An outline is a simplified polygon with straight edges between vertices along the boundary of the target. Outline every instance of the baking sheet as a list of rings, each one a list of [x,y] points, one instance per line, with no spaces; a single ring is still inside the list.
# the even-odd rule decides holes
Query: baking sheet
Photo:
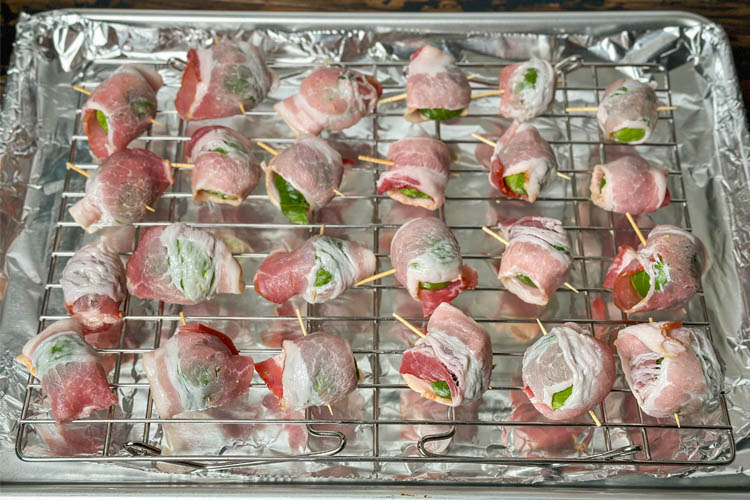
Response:
[[[691,227],[708,244],[713,264],[703,283],[714,342],[726,364],[727,399],[739,452],[733,465],[710,471],[681,468],[679,475],[701,476],[741,472],[747,459],[743,449],[748,434],[747,339],[750,334],[747,303],[750,206],[748,202],[748,136],[726,39],[719,27],[692,16],[668,14],[633,15],[627,26],[615,17],[582,15],[554,16],[555,31],[548,28],[551,17],[537,16],[377,16],[359,19],[322,15],[214,15],[187,13],[93,11],[87,12],[56,12],[24,18],[19,28],[0,125],[3,205],[1,213],[5,273],[11,278],[0,321],[4,349],[0,374],[3,480],[37,480],[36,467],[16,460],[13,450],[14,421],[19,414],[26,376],[11,360],[29,336],[35,334],[66,174],[62,166],[69,152],[80,98],[70,90],[70,83],[98,82],[122,60],[166,61],[170,56],[183,56],[188,46],[209,44],[215,38],[249,38],[261,43],[279,66],[334,62],[362,65],[363,70],[385,63],[385,83],[395,88],[403,81],[403,61],[414,48],[428,41],[447,48],[464,63],[507,62],[535,55],[555,61],[579,53],[587,62],[628,64],[660,63],[666,72],[654,75],[664,92],[667,74],[673,100],[679,162],[669,166],[682,171]],[[321,482],[399,480],[529,483],[583,481],[634,473],[634,468],[624,466],[567,468],[388,465],[381,468],[334,469],[316,480]],[[474,146],[464,136],[483,128],[489,132],[497,101],[487,100],[478,109],[488,117],[442,128],[442,139],[455,142],[462,182],[451,181],[448,195],[458,197],[467,191],[483,195],[480,169],[471,159]],[[384,154],[389,142],[405,132],[397,104],[380,119],[377,144],[371,144],[371,122],[334,135],[334,141],[354,152]],[[46,464],[59,480],[169,480],[172,476],[99,465]],[[306,467],[286,466],[243,474],[218,476],[216,480],[278,479],[308,481]],[[586,170],[593,154],[587,143],[570,149],[561,139],[561,169]],[[252,137],[292,138],[268,113],[246,130]],[[454,227],[468,224],[474,206],[460,206],[458,201],[446,206],[446,218]],[[160,109],[171,109],[168,95],[176,90],[180,74],[163,69],[169,87],[160,93]],[[351,214],[369,213],[365,201],[352,200],[341,210],[350,225],[361,221]],[[582,143],[592,134],[591,119],[570,119],[572,131]],[[199,221],[201,214],[184,199],[177,212],[183,220]],[[549,139],[560,133],[560,122],[552,118],[539,124]],[[64,251],[78,248],[81,236],[65,227]],[[593,91],[571,92],[572,105],[592,104]],[[487,251],[486,242],[473,240],[468,230],[456,234],[478,251]],[[178,145],[154,144],[154,150],[174,159]],[[367,181],[354,175],[346,188],[365,192]],[[278,235],[271,231],[254,242],[261,249]],[[175,116],[167,116],[170,136],[178,135]],[[620,68],[642,78],[651,68]],[[372,242],[364,232],[346,230],[347,236]],[[261,191],[248,205],[264,211]],[[571,196],[557,183],[548,195]],[[286,92],[293,91],[301,77],[289,79]],[[571,74],[569,80],[584,85],[586,76]],[[487,317],[490,306],[479,297],[478,304]],[[559,303],[575,313],[576,304]],[[678,471],[650,471],[665,476]],[[541,210],[559,209],[551,202]],[[366,394],[363,405],[373,404]]]

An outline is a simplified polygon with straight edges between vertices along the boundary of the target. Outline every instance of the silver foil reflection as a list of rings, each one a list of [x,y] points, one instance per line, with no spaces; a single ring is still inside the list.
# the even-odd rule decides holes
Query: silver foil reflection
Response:
[[[38,317],[47,276],[69,149],[79,97],[70,90],[71,83],[97,82],[122,60],[157,61],[171,93],[179,86],[179,73],[164,65],[171,56],[184,58],[187,48],[209,44],[216,37],[250,39],[262,45],[272,60],[292,75],[295,64],[326,63],[404,63],[415,48],[429,41],[452,53],[461,63],[508,62],[535,56],[557,61],[571,55],[582,55],[587,62],[659,63],[666,69],[671,86],[680,162],[670,166],[682,172],[691,226],[707,245],[713,264],[702,282],[714,344],[726,367],[725,391],[738,452],[733,465],[710,469],[604,466],[563,467],[384,464],[380,469],[356,464],[290,464],[238,470],[221,476],[222,480],[283,478],[315,481],[346,480],[404,480],[531,483],[584,481],[636,474],[696,476],[740,473],[750,465],[747,443],[750,432],[750,237],[750,142],[726,36],[717,26],[693,17],[632,17],[625,26],[619,16],[494,17],[376,17],[351,19],[344,16],[228,16],[101,12],[93,13],[54,12],[21,18],[3,105],[0,140],[0,292],[8,281],[0,319],[0,457],[3,480],[38,480],[38,469],[14,457],[15,429],[25,391],[26,373],[12,361],[27,339],[38,332]],[[111,465],[47,464],[45,471],[57,480],[82,481],[142,479],[171,480],[143,462],[130,469]],[[668,459],[690,450],[711,457],[727,444],[707,430],[684,437],[681,450],[668,450]],[[456,441],[452,453],[497,455],[504,452],[491,447],[499,435],[486,427],[465,442]],[[585,170],[600,152],[594,147],[556,150],[562,168]],[[332,136],[343,147],[366,154],[372,151],[365,124]],[[493,119],[444,127],[443,139],[456,140],[476,130],[492,131]],[[381,138],[394,139],[406,134],[408,124],[396,116],[382,121]],[[461,174],[465,180],[449,184],[449,196],[484,189],[471,175]],[[251,131],[254,137],[283,137],[277,122],[259,120]],[[446,207],[446,218],[456,224],[468,224],[473,208]],[[473,145],[457,145],[460,167],[481,169],[473,159]],[[560,120],[543,119],[537,124],[547,138],[559,139]],[[245,436],[242,445],[252,448],[268,444],[273,439],[263,432]],[[355,454],[370,437],[370,430],[358,426],[351,431]],[[392,86],[403,80],[401,64],[380,70]],[[381,413],[399,416],[399,398],[382,398]],[[572,120],[573,133],[585,138],[592,133],[590,121]],[[592,105],[594,92],[571,93],[572,105]],[[120,393],[124,406],[135,414],[141,410],[132,392]],[[358,308],[354,299],[327,313],[339,317]],[[620,71],[636,78],[651,77],[644,67],[627,66]],[[357,412],[373,403],[368,392],[354,404],[355,418],[364,418]],[[183,220],[200,220],[202,212],[190,206],[179,214]],[[393,452],[414,453],[393,431]],[[613,447],[633,441],[627,432],[611,434]],[[476,105],[487,115],[496,112],[497,100]],[[250,244],[259,253],[276,234]],[[143,380],[137,366],[125,366],[134,381]],[[290,77],[284,96],[291,93],[302,77]],[[161,91],[160,110],[174,108]],[[569,87],[589,76],[569,74]],[[565,195],[558,184],[547,192]],[[385,154],[386,143],[371,153]],[[563,112],[558,95],[555,113]],[[151,429],[152,437],[159,438],[160,429]],[[354,216],[344,213],[339,216],[348,221]],[[176,154],[168,147],[160,154]]]

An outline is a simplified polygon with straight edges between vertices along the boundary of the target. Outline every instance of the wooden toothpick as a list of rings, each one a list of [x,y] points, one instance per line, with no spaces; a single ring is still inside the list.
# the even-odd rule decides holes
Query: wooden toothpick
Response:
[[[194,165],[189,163],[180,163],[170,162],[171,167],[174,168],[181,168],[190,169],[194,168]]]
[[[546,336],[548,332],[547,331],[546,329],[539,319],[540,318],[536,318],[536,320],[543,334],[544,335]]]
[[[244,105],[241,101],[239,104],[239,107],[242,115],[245,116],[246,114],[245,107],[244,109]]]
[[[368,156],[361,155],[357,157],[360,161],[364,161],[379,164],[388,165],[386,166],[391,166],[395,165],[395,162],[391,161]]]
[[[264,143],[260,141],[256,141],[256,144],[263,149],[269,153],[275,156],[278,156],[278,151]]]
[[[596,414],[593,410],[589,410],[589,414],[596,425],[597,427],[601,427],[602,424],[601,423],[598,418]]]
[[[679,418],[679,412],[675,412],[674,414],[674,418],[676,422],[678,428],[681,428],[681,426]]]
[[[320,231],[319,235],[324,235],[325,228],[325,224],[321,224]]]
[[[347,196],[338,190],[336,189],[331,190],[337,195],[340,197],[345,197]]]
[[[144,204],[145,209],[153,213],[154,212],[156,212],[156,210],[152,207],[146,204]]]
[[[629,212],[626,212],[626,217],[632,226],[638,237],[644,247],[648,244],[642,233],[638,227],[632,216]]]
[[[471,136],[476,139],[494,148],[497,144],[493,141],[478,134],[472,132]]]
[[[475,99],[480,98],[492,96],[502,95],[504,92],[504,90],[492,90],[494,91],[489,91],[471,95],[471,99]]]
[[[502,243],[507,246],[510,245],[508,244],[510,243],[497,233],[491,230],[487,227],[483,225],[482,229],[484,232],[496,239]]]
[[[299,308],[295,308],[296,315],[302,331],[303,332],[303,336],[307,336],[308,333],[305,325],[300,311]]]
[[[412,331],[419,336],[423,338],[426,336],[425,333],[420,330],[398,314],[394,312],[392,314],[393,317],[403,324]]]
[[[572,290],[574,292],[578,294],[579,293],[581,293],[576,288],[569,283],[567,282],[565,282],[564,285],[565,286]]]
[[[67,168],[76,172],[84,176],[85,177],[90,178],[91,176],[89,173],[82,169],[76,166],[70,162],[66,162],[66,166]]]
[[[557,176],[567,180],[571,180],[571,177],[567,175],[560,172],[556,172],[556,174]]]
[[[182,326],[187,325],[186,319],[184,313],[181,311],[179,314],[181,320]]]
[[[406,93],[401,93],[403,94],[400,94],[381,99],[378,102],[378,104],[383,104],[402,100],[406,99],[407,95]]]
[[[354,287],[373,281],[377,280],[384,277],[389,276],[396,273],[396,269],[395,268],[377,274],[366,278],[354,284]]]

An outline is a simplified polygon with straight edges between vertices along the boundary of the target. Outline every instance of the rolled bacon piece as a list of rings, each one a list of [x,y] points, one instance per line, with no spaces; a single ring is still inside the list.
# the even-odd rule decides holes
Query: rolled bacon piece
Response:
[[[227,293],[238,294],[243,292],[244,284],[241,265],[232,256],[225,243],[208,232],[188,226],[182,223],[174,223],[167,226],[159,226],[150,228],[142,232],[136,249],[129,259],[126,266],[127,284],[131,294],[144,299],[154,299],[175,304],[196,304],[213,298],[215,294]]]
[[[97,411],[108,408],[118,402],[117,397],[110,390],[105,372],[96,352],[84,339],[80,322],[73,317],[53,323],[26,343],[17,359],[26,366],[33,375],[40,380],[43,394],[49,398],[51,407],[50,412],[55,421],[59,423],[85,418]]]
[[[322,208],[335,196],[334,190],[339,189],[343,173],[343,161],[341,155],[323,139],[310,135],[302,135],[297,138],[294,144],[276,156],[265,169],[265,179],[266,189],[271,202],[280,209],[289,220],[296,224],[308,224],[310,211]]]
[[[385,193],[395,200],[403,204],[422,207],[431,210],[436,210],[444,204],[445,198],[445,189],[447,185],[451,158],[450,151],[443,141],[426,137],[408,137],[392,144],[389,149],[387,159],[393,162],[379,178],[377,186],[378,195]]]
[[[336,298],[358,281],[372,275],[376,266],[376,258],[372,251],[357,243],[325,236],[317,235],[307,240],[302,246],[291,252],[278,249],[270,254],[260,265],[254,277],[254,286],[257,293],[272,302],[281,304],[295,296],[300,295],[309,303],[321,303]]]
[[[125,268],[118,253],[109,246],[107,240],[101,239],[79,249],[64,267],[60,282],[63,292],[65,307],[69,314],[77,318],[88,331],[104,330],[120,322],[122,318],[120,304],[126,299],[126,283]]]
[[[143,149],[131,149],[114,153],[106,159],[94,175],[86,182],[86,195],[69,209],[72,218],[89,233],[95,232],[103,227],[131,224],[142,220],[147,212],[146,206],[154,206],[164,192],[174,181],[170,163],[151,152]]]
[[[254,363],[250,356],[241,356],[229,337],[218,331],[197,323],[179,326],[172,337],[154,351],[145,353],[143,357],[143,367],[149,381],[154,402],[161,418],[169,418],[187,411],[194,411],[221,406],[243,395],[249,390],[254,370]]]
[[[572,264],[567,234],[560,220],[544,217],[528,216],[500,227],[509,243],[502,257],[498,277],[509,291],[528,304],[546,305],[552,295],[565,281]]]
[[[176,97],[175,106],[180,117],[186,120],[203,120],[227,117],[242,113],[242,106],[246,110],[250,110],[264,99],[277,85],[278,79],[274,72],[268,69],[261,49],[247,42],[233,41],[222,41],[208,48],[188,50],[188,64],[183,73],[181,86]]]
[[[597,112],[597,118],[599,126],[605,137],[615,142],[634,145],[643,143],[649,138],[657,123],[658,117],[658,100],[652,86],[629,78],[623,78],[612,83],[606,88]]]
[[[722,371],[709,340],[702,331],[682,326],[681,321],[646,323],[630,326],[620,331],[614,344],[620,358],[626,380],[638,404],[645,413],[656,418],[670,418],[676,413],[683,415],[694,413],[716,398],[721,389]]]
[[[298,93],[285,99],[273,107],[296,134],[306,134],[317,135],[324,130],[341,130],[351,127],[374,112],[379,98],[382,94],[382,86],[374,77],[341,67],[323,67],[315,70],[303,80]]]
[[[257,364],[256,368],[259,374],[270,390],[281,402],[281,406],[286,410],[296,411],[312,406],[331,404],[344,398],[356,389],[359,375],[355,360],[348,342],[333,334],[316,332],[301,338],[283,341],[281,354]]]
[[[404,352],[399,371],[409,387],[426,398],[448,406],[460,406],[476,400],[489,388],[491,376],[493,356],[491,339],[488,332],[477,324],[472,318],[450,304],[442,303],[436,308],[427,325],[427,335],[418,341],[414,347]]]
[[[525,392],[531,402],[540,413],[550,420],[570,420],[586,413],[601,402],[612,389],[616,373],[613,355],[607,346],[574,323],[566,323],[561,326],[553,328],[528,348],[523,356],[522,374]]]
[[[450,302],[457,297],[462,290],[475,288],[477,284],[477,272],[467,265],[463,265],[457,240],[446,224],[435,217],[422,217],[410,220],[401,226],[391,241],[390,256],[392,264],[396,270],[396,278],[414,299],[422,302],[424,316],[429,316],[442,302]]]
[[[123,150],[136,138],[147,130],[156,114],[157,108],[156,94],[163,82],[159,74],[151,68],[137,64],[128,64],[120,67],[108,78],[98,86],[88,98],[82,109],[82,128],[88,139],[90,149],[94,155],[101,159],[105,159],[114,153]]]
[[[471,88],[463,72],[457,67],[453,58],[436,47],[425,45],[413,53],[410,58],[409,71],[406,87],[407,94],[405,120],[416,123],[431,120],[447,120],[458,116],[467,114],[471,97]]]
[[[501,116],[514,120],[525,121],[540,115],[548,108],[554,97],[555,89],[556,74],[549,62],[537,58],[533,58],[528,61],[508,66],[500,72],[499,81],[499,90],[503,91],[499,112]]]
[[[698,257],[703,255],[703,246],[698,238],[684,230],[670,225],[658,225],[651,230],[647,239],[647,245],[636,250],[627,245],[619,246],[618,253],[608,271],[603,286],[612,290],[615,305],[624,312],[629,313],[669,310],[684,307],[692,298],[699,288],[702,269]]]
[[[219,126],[206,126],[195,131],[186,147],[185,157],[188,162],[193,164],[192,175],[192,186],[193,200],[199,203],[209,201],[237,206],[254,190],[258,183],[262,172],[251,151],[252,144],[240,133],[227,127]]]
[[[595,166],[592,175],[590,186],[591,199],[594,204],[605,210],[621,213],[629,212],[634,215],[653,212],[671,202],[667,185],[667,170],[650,164],[638,155],[625,155],[615,161]]]
[[[489,176],[490,183],[505,196],[511,198],[519,198],[533,203],[536,199],[549,172],[557,168],[556,159],[551,147],[541,136],[536,128],[528,123],[514,122],[503,134],[497,142],[496,146],[491,159],[491,169]]]

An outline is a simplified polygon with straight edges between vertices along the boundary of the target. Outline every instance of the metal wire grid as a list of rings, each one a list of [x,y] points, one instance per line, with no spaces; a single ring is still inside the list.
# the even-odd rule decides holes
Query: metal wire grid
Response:
[[[35,425],[52,424],[52,419],[29,418],[33,390],[40,391],[40,383],[29,375],[16,444],[16,453],[22,460],[40,462],[56,461],[149,462],[159,450],[150,444],[151,426],[169,422],[186,424],[223,423],[306,424],[310,435],[317,436],[312,424],[335,424],[369,426],[372,430],[372,442],[368,455],[347,454],[345,439],[321,456],[257,456],[177,455],[160,457],[160,461],[218,468],[228,461],[249,461],[242,465],[269,463],[276,461],[304,461],[342,463],[370,462],[376,474],[385,463],[431,462],[523,465],[544,464],[690,465],[716,465],[730,463],[735,457],[735,445],[725,399],[720,395],[721,423],[712,425],[696,424],[682,425],[683,432],[714,432],[727,446],[713,458],[701,458],[699,454],[687,453],[687,459],[657,459],[652,456],[649,431],[676,428],[676,424],[648,421],[638,407],[638,422],[610,422],[603,402],[597,410],[602,426],[604,448],[588,455],[559,457],[519,456],[506,457],[435,454],[424,449],[427,442],[452,436],[460,426],[542,427],[562,432],[564,427],[594,427],[594,423],[560,423],[484,420],[456,420],[452,410],[448,420],[385,419],[380,412],[381,390],[409,391],[405,384],[389,384],[381,381],[381,356],[402,354],[402,350],[382,349],[380,345],[381,325],[392,320],[389,311],[380,310],[384,291],[399,288],[392,285],[375,283],[367,286],[372,289],[372,316],[320,316],[316,305],[308,305],[306,319],[309,328],[319,322],[359,321],[372,323],[372,349],[354,349],[355,355],[365,355],[370,359],[372,383],[361,383],[358,388],[372,390],[372,417],[360,419],[335,418],[317,421],[307,411],[304,419],[163,419],[154,417],[149,385],[145,382],[119,382],[124,355],[139,354],[158,348],[163,322],[179,322],[179,316],[165,314],[165,304],[160,302],[155,316],[130,314],[130,295],[124,303],[125,315],[118,348],[98,351],[118,355],[111,376],[111,388],[141,388],[149,392],[144,416],[115,417],[113,407],[106,418],[94,420],[107,425],[102,453],[92,456],[52,456],[28,453],[24,446],[27,434]],[[597,147],[601,163],[607,159],[601,131],[598,140],[573,140],[571,119],[595,119],[590,114],[549,113],[543,116],[564,120],[565,140],[549,141],[553,146],[565,148],[571,161],[570,169],[559,170],[571,177],[571,196],[540,196],[537,200],[572,204],[575,224],[566,226],[570,233],[576,232],[574,262],[580,265],[582,283],[574,283],[585,298],[585,317],[555,318],[549,323],[572,321],[595,327],[610,327],[634,322],[622,314],[620,320],[593,319],[592,297],[611,293],[597,284],[592,285],[589,276],[594,268],[605,269],[608,264],[606,257],[586,255],[581,233],[591,231],[608,235],[614,256],[616,252],[614,215],[609,212],[607,224],[583,224],[581,206],[589,202],[577,185],[590,174],[574,166],[574,146]],[[72,190],[72,178],[76,173],[68,171],[65,177],[63,197],[59,210],[39,325],[40,332],[46,323],[65,317],[49,313],[50,293],[61,286],[55,280],[61,259],[74,254],[60,249],[64,229],[77,225],[64,219],[68,204],[83,196],[83,190]],[[450,424],[452,431],[442,436],[424,436],[417,445],[422,455],[387,456],[381,452],[381,428],[385,426],[433,425]],[[593,87],[574,87],[564,80],[557,87],[566,108],[572,92],[592,92],[597,106],[603,88],[599,82],[601,70],[631,70],[636,67],[663,77],[665,84],[658,92],[671,106],[672,96],[668,71],[656,64],[629,66],[589,62],[576,71],[590,71]],[[112,453],[113,427],[117,424],[143,424],[142,441],[153,451],[130,456]],[[325,224],[329,229],[362,229],[372,231],[372,247],[378,250],[381,231],[399,226],[381,223],[381,203],[387,195],[347,195],[347,198],[369,200],[374,207],[371,224]],[[123,348],[128,322],[151,321],[156,322],[152,348]],[[661,112],[660,119],[668,124],[670,141],[645,145],[669,148],[675,167],[668,175],[678,178],[681,192],[685,194],[672,112]],[[275,223],[190,223],[195,226],[268,229],[286,228],[307,229],[311,235],[318,231],[320,223],[298,226]],[[163,197],[169,205],[168,219],[136,223],[136,241],[141,228],[175,222],[175,206],[178,199],[191,197],[191,193],[173,191],[175,184]],[[146,149],[156,142],[169,141],[176,142],[175,161],[181,161],[183,143],[188,140],[185,121],[179,120],[178,136],[146,134]],[[379,109],[372,118],[372,137],[367,141],[376,152],[378,144],[393,142],[379,137],[378,120],[400,116],[402,112]],[[78,111],[68,160],[85,169],[95,169],[96,165],[76,162],[78,143],[87,139],[80,132],[81,115]],[[614,429],[641,433],[641,442],[628,447],[614,448],[611,435]],[[190,318],[195,321],[228,320],[260,321],[296,319],[277,316],[204,316]],[[696,299],[700,312],[698,321],[685,321],[686,325],[704,328],[711,334],[703,291],[699,291]],[[479,323],[534,323],[536,318],[476,318]],[[385,68],[403,63],[347,65],[376,75]],[[276,353],[278,348],[240,350],[259,360]],[[680,206],[686,227],[691,228],[685,196],[672,198],[672,204]],[[492,200],[492,196],[446,196],[446,202]],[[280,137],[253,137],[281,147],[294,139]],[[493,355],[499,364],[504,358],[522,357],[523,352],[495,351]],[[499,71],[505,64],[463,64],[465,71],[480,67]],[[463,254],[467,260],[491,260],[497,257],[483,253]],[[238,259],[264,259],[266,253],[235,254]],[[512,385],[492,386],[490,391],[509,391],[522,389]],[[453,225],[452,230],[480,230],[481,225]],[[466,118],[497,118],[494,114],[470,113]],[[385,94],[404,90],[402,86],[384,85]],[[472,140],[444,140],[450,144],[478,144]],[[96,64],[119,65],[123,60],[99,60]],[[246,113],[251,116],[269,115],[273,112],[252,110]],[[481,291],[502,291],[498,281],[496,286],[477,288]],[[440,139],[443,125],[435,121],[435,135]],[[452,175],[480,170],[453,168]],[[386,253],[376,253],[379,272]],[[282,71],[291,66],[271,63],[272,68]],[[475,89],[486,89],[490,84],[473,82]],[[83,87],[94,88],[98,82],[84,82]],[[295,69],[310,69],[309,65],[295,65]],[[628,393],[628,389],[616,388],[612,392]],[[85,97],[78,96],[79,111]],[[265,195],[256,195],[249,198],[268,199]],[[252,387],[265,387],[261,382],[254,382]],[[446,220],[442,207],[437,215]],[[557,293],[574,293],[561,288]],[[173,109],[159,114],[174,114]],[[247,300],[263,300],[253,296]]]

